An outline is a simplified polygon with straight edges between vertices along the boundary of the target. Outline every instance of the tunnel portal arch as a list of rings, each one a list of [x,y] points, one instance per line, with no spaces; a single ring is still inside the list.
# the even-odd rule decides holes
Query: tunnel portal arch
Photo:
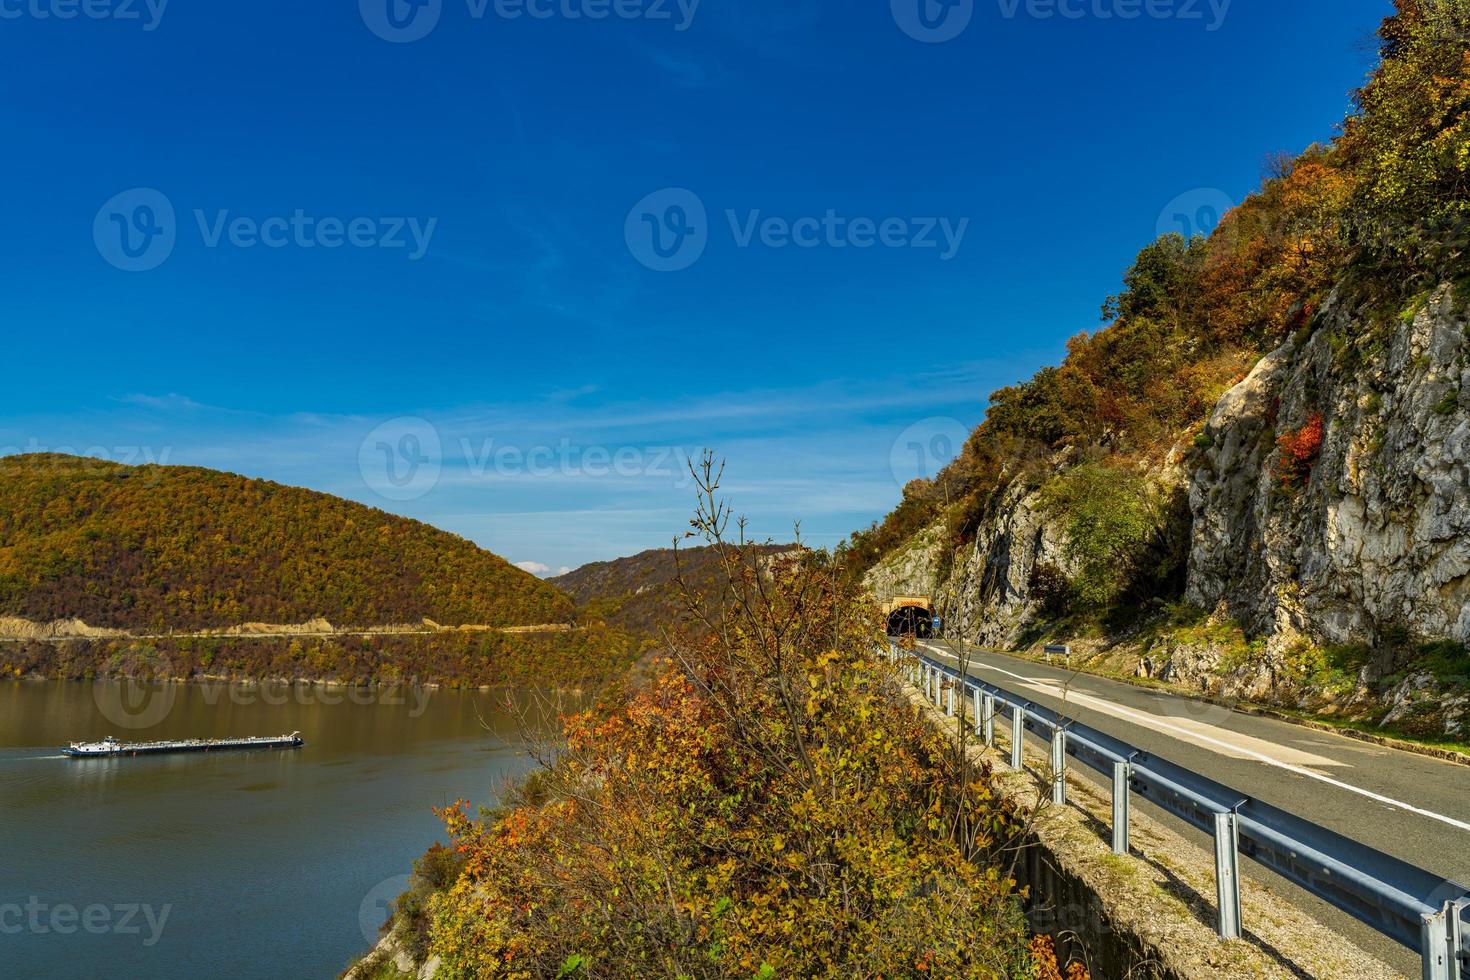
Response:
[[[900,596],[885,604],[883,610],[887,620],[887,632],[889,636],[913,635],[919,639],[930,639],[933,634],[934,604],[929,596]]]

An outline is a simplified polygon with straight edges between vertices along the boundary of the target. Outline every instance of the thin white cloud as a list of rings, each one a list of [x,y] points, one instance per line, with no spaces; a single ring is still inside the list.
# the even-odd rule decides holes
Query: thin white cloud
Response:
[[[516,562],[514,566],[539,577],[545,577],[550,574],[551,568],[546,564],[534,561]]]
[[[161,396],[142,393],[132,393],[116,398],[121,403],[161,411],[196,411],[211,408],[187,396],[176,393],[171,393]]]

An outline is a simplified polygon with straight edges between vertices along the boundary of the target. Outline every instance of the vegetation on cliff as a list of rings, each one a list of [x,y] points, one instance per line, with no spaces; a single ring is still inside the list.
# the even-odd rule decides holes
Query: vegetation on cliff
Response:
[[[1381,26],[1381,62],[1356,95],[1356,109],[1333,142],[1270,161],[1262,188],[1225,216],[1209,237],[1166,236],[1145,247],[1125,276],[1122,291],[1103,305],[1104,329],[1072,339],[1064,363],[992,395],[988,412],[956,460],[934,479],[911,482],[893,513],[851,539],[850,568],[860,575],[921,529],[943,520],[956,548],[969,543],[1012,487],[1041,491],[1051,519],[1068,531],[1077,560],[1068,581],[1049,590],[1061,609],[1137,610],[1152,598],[1172,600],[1182,595],[1188,526],[1179,481],[1162,478],[1206,436],[1203,423],[1219,399],[1262,355],[1293,335],[1305,338],[1322,325],[1316,315],[1333,290],[1381,335],[1442,282],[1465,278],[1463,260],[1470,223],[1470,0],[1397,0],[1397,12]],[[1322,422],[1312,419],[1301,429],[1282,433],[1280,483],[1289,489],[1310,475]],[[1384,339],[1376,335],[1333,339],[1346,362]]]
[[[55,454],[0,458],[0,613],[41,621],[78,617],[95,626],[174,631],[226,626],[248,622],[297,623],[323,616],[337,626],[372,626],[433,620],[442,624],[529,625],[568,622],[573,604],[565,594],[462,538],[420,523],[328,495],[194,467],[128,466]]]

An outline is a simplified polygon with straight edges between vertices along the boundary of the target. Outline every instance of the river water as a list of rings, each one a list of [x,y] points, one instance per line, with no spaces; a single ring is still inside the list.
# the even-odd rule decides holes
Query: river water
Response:
[[[504,694],[349,690],[309,686],[170,685],[142,688],[120,683],[0,682],[0,977],[134,980],[215,977],[260,978],[331,978],[370,946],[415,857],[446,835],[431,809],[464,798],[476,805],[492,802],[503,781],[532,765],[520,733],[524,726]],[[116,735],[125,740],[288,734],[300,730],[307,744],[299,750],[200,754],[73,761],[56,751],[70,741]],[[513,699],[523,707],[532,700],[522,692]]]

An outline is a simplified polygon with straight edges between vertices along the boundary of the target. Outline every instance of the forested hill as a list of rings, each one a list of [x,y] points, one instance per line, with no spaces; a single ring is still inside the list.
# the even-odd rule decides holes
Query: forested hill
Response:
[[[461,537],[330,495],[200,468],[161,466],[128,467],[92,459],[54,455],[23,455],[0,459],[0,614],[44,621],[77,617],[94,626],[162,630],[221,627],[249,622],[298,623],[322,616],[337,626],[372,626],[433,620],[444,625],[476,624],[506,626],[568,622],[574,606],[564,593]]]
[[[573,596],[582,612],[645,637],[651,636],[685,616],[688,612],[681,588],[687,587],[694,593],[713,597],[718,592],[723,572],[717,551],[713,547],[679,549],[654,549],[630,557],[587,565],[550,581]],[[771,545],[758,548],[760,554],[769,555],[791,550],[793,545]]]

